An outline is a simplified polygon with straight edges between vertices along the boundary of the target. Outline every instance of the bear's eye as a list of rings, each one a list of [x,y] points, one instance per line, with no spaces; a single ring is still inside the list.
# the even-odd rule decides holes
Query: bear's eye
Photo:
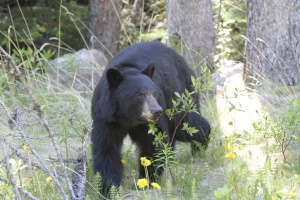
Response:
[[[144,95],[142,94],[144,93],[138,93],[136,97],[139,99],[142,99]]]

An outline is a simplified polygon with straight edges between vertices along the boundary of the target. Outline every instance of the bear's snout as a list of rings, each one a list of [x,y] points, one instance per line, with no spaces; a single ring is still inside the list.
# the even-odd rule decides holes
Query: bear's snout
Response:
[[[142,110],[141,117],[148,122],[153,122],[157,121],[163,112],[163,110],[161,106],[158,103],[155,98],[151,95],[147,97],[143,105]]]

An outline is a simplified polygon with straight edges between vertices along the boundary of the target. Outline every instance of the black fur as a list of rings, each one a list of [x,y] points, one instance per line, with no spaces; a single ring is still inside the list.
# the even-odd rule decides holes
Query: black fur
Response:
[[[112,185],[119,186],[122,180],[123,168],[121,161],[121,149],[124,137],[128,134],[131,138],[138,146],[140,150],[140,156],[152,158],[156,150],[153,144],[154,136],[149,134],[147,125],[149,121],[155,121],[159,118],[157,124],[159,131],[168,133],[168,138],[172,138],[176,124],[173,122],[178,122],[181,116],[176,116],[174,120],[169,121],[166,115],[161,112],[172,106],[172,98],[175,99],[174,92],[183,93],[185,89],[191,90],[191,76],[194,74],[188,66],[183,58],[173,50],[158,42],[146,42],[133,45],[121,51],[111,60],[94,92],[92,103],[92,117],[93,121],[92,138],[92,146],[93,164],[94,170],[100,172],[103,179],[105,190],[109,189]],[[190,113],[185,117],[184,121],[189,123],[191,127],[196,127],[200,131],[192,136],[181,130],[182,126],[180,126],[174,139],[187,142],[194,140],[204,145],[207,145],[210,130],[210,126],[207,120],[203,117],[195,113]],[[150,179],[154,180],[154,168],[152,164],[149,169]],[[200,112],[199,97],[196,95],[195,100],[199,114]],[[140,176],[145,177],[144,167],[140,167]],[[158,173],[162,174],[162,168]],[[142,112],[147,114],[141,115]]]

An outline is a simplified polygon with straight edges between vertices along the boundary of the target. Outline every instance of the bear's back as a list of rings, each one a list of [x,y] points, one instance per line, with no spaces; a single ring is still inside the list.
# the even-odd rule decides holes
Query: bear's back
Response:
[[[177,84],[172,82],[172,78],[177,77],[183,81],[189,80],[194,73],[188,66],[182,56],[178,54],[172,49],[159,42],[153,41],[155,42],[144,42],[132,45],[124,49],[118,53],[116,55],[110,62],[106,68],[115,68],[121,71],[125,70],[129,68],[133,68],[137,69],[141,71],[147,67],[152,61],[155,66],[156,75],[154,79],[161,79],[167,78],[171,80],[165,80],[170,84]]]
[[[117,68],[128,64],[128,65],[133,64],[138,64],[145,65],[145,63],[147,63],[151,61],[155,62],[155,64],[160,64],[158,61],[168,60],[169,63],[173,58],[173,60],[181,56],[177,54],[174,50],[166,46],[159,42],[143,42],[141,43],[135,44],[126,48],[122,50],[114,56],[114,57],[110,62],[108,66],[109,67],[113,67]]]
[[[155,62],[158,58],[162,56],[162,54],[168,55],[169,53],[169,48],[159,42],[143,42],[141,43],[135,44],[128,47],[118,52],[110,62],[108,66],[108,68],[113,67],[118,69],[124,67],[124,66],[129,67],[134,67],[140,70],[142,70],[145,64],[146,65],[151,61]]]

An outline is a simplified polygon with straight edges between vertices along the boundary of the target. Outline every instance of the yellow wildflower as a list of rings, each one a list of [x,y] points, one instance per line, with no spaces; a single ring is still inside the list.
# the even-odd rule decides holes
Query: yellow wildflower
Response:
[[[52,178],[50,176],[46,178],[47,183],[48,182],[51,182],[52,180]]]
[[[160,188],[161,190],[161,186],[158,184],[154,182],[152,182],[151,185],[155,188],[159,190]]]
[[[139,179],[137,182],[137,186],[141,189],[145,188],[148,184],[148,182],[144,177],[143,179]]]
[[[24,151],[25,150],[29,150],[29,146],[25,144],[23,146]]]
[[[225,157],[227,158],[231,158],[232,159],[236,158],[236,154],[230,152],[226,154]]]
[[[126,163],[126,160],[125,159],[121,159],[121,163],[124,164]]]
[[[141,165],[144,165],[142,166],[147,167],[151,165],[151,161],[149,160],[145,157],[141,157],[140,159],[141,161]]]

